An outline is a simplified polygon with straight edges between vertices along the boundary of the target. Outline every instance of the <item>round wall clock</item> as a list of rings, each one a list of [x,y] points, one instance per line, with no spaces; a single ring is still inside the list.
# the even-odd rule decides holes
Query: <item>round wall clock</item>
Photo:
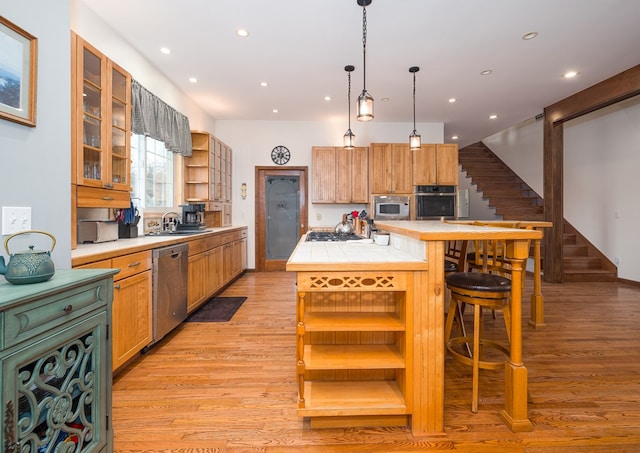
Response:
[[[277,145],[279,146],[274,147],[271,153],[271,157],[273,162],[278,165],[283,165],[287,163],[290,159],[290,152],[288,148],[282,145]]]

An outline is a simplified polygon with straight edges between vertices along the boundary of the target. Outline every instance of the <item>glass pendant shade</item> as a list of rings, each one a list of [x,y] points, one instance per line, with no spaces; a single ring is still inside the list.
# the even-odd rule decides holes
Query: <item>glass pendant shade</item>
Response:
[[[416,132],[416,130],[412,130],[414,131],[410,134],[409,139],[410,150],[417,150],[421,149],[421,135]]]
[[[355,145],[355,134],[352,133],[351,129],[348,129],[344,135],[343,138],[343,145],[344,149],[350,150],[354,149]]]
[[[373,109],[373,105],[374,99],[364,90],[358,98],[357,105],[357,121],[369,121],[374,118]]]

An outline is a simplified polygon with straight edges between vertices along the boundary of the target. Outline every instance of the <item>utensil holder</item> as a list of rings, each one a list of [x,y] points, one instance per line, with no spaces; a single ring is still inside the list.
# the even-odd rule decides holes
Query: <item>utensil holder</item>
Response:
[[[138,237],[138,229],[137,225],[133,224],[126,224],[118,223],[118,238],[134,238]]]

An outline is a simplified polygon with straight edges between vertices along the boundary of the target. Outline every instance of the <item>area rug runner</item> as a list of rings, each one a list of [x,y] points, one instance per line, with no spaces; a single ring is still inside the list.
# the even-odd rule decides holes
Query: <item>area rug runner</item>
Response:
[[[187,318],[184,322],[224,322],[229,321],[247,298],[245,297],[213,297]]]

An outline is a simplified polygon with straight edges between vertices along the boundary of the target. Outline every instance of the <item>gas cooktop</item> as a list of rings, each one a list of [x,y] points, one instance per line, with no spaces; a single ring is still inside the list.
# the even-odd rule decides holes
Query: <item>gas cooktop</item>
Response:
[[[351,240],[360,240],[364,238],[353,233],[349,234],[340,234],[332,232],[324,231],[311,231],[307,233],[306,241],[317,242],[343,242]]]

